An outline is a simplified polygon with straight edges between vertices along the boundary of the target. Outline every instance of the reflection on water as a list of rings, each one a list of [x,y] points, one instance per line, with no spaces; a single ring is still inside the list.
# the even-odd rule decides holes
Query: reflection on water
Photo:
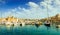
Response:
[[[38,28],[40,25],[39,24],[35,24],[36,27]]]
[[[34,25],[25,25],[24,27],[20,26],[8,26],[0,25],[0,35],[60,35],[60,28],[52,27],[47,27],[43,25],[40,25],[38,28]]]

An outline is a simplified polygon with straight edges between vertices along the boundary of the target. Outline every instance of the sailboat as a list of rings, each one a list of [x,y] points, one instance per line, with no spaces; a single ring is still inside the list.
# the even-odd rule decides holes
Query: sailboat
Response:
[[[49,15],[48,12],[48,5],[47,7],[47,18],[48,16],[47,20],[46,20],[44,25],[50,27]]]
[[[47,20],[47,22],[46,20],[44,25],[50,27],[50,21]]]

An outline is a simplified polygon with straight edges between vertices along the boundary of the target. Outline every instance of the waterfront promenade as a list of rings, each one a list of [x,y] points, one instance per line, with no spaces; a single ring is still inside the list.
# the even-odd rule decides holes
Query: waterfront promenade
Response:
[[[34,25],[35,23],[38,24],[42,24],[42,22],[38,19],[19,19],[12,16],[13,17],[1,18],[0,20],[0,24],[6,24],[4,25],[15,24],[17,25],[18,24],[23,24],[30,25]]]
[[[21,24],[32,25],[34,25],[35,23],[38,24],[42,25],[47,19],[48,18],[38,19],[28,19],[18,18],[11,16],[12,17],[0,18],[0,24],[4,24],[2,25],[7,24],[5,25],[10,24],[19,24],[17,25]],[[48,22],[49,20],[52,24],[56,24],[60,25],[60,14],[57,14],[57,15],[50,17],[49,16]]]

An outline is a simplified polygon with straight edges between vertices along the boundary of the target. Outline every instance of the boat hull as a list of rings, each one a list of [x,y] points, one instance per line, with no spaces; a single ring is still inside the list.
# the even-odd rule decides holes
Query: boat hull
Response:
[[[50,27],[50,24],[44,24],[45,26]]]

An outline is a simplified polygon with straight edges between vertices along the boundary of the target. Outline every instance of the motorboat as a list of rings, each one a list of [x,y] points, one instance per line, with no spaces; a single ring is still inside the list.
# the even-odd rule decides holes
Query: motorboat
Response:
[[[56,28],[60,28],[60,25],[56,25]]]

